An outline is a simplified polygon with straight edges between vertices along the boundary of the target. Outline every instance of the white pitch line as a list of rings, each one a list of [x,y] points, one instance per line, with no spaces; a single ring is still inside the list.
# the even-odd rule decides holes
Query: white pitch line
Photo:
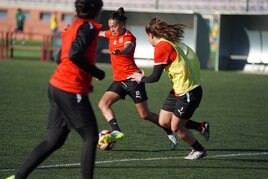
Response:
[[[148,161],[165,160],[182,159],[185,157],[160,157],[158,158],[138,158],[122,159],[114,160],[100,161],[96,161],[95,164],[99,164],[114,163],[128,162],[137,161]],[[208,156],[205,158],[221,158],[228,157],[247,156],[255,156],[268,155],[268,152],[258,152],[254,153],[246,153],[228,154],[216,155]],[[71,164],[62,164],[48,165],[44,165],[37,167],[40,169],[55,168],[72,167],[76,167],[80,166],[80,163],[73,163]],[[8,168],[10,169],[0,169],[0,172],[5,172],[14,171],[17,169]]]

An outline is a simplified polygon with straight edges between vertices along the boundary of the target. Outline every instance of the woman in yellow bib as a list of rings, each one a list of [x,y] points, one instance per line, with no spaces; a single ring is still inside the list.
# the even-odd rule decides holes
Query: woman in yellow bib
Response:
[[[171,126],[172,131],[177,134],[179,138],[191,146],[194,149],[184,158],[192,160],[202,158],[207,155],[206,149],[200,144],[189,129],[195,129],[200,131],[208,141],[209,135],[209,122],[204,122],[198,123],[190,119],[201,102],[202,96],[202,89],[200,83],[200,66],[198,57],[191,48],[181,42],[184,31],[182,24],[177,24],[171,25],[158,18],[153,18],[145,28],[149,42],[154,48],[154,66],[153,73],[148,77],[140,73],[136,73],[131,76],[134,81],[149,83],[157,82],[160,78],[163,71],[167,72],[173,88],[169,93],[160,112],[160,124],[166,127]]]

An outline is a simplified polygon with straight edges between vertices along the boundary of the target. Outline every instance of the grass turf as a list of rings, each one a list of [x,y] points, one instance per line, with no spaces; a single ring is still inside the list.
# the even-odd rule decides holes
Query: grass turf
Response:
[[[208,143],[194,130],[195,137],[208,149],[208,157],[202,160],[194,161],[188,161],[183,159],[191,149],[181,141],[175,151],[169,151],[168,139],[164,132],[159,128],[148,122],[140,120],[133,103],[129,97],[116,103],[113,107],[118,119],[119,124],[126,136],[125,140],[119,141],[113,151],[102,151],[98,150],[97,155],[95,173],[95,179],[110,178],[120,179],[131,178],[152,178],[156,179],[173,178],[201,179],[234,178],[262,179],[268,177],[268,134],[267,129],[268,123],[267,119],[268,113],[268,75],[247,74],[235,72],[224,72],[202,71],[202,81],[204,92],[203,101],[194,116],[194,120],[209,120],[211,125],[211,138]],[[1,60],[0,65],[0,147],[0,179],[13,174],[32,149],[45,137],[48,107],[47,90],[48,79],[55,69],[56,63],[43,63],[31,61],[7,60]],[[77,133],[71,132],[63,148],[54,153],[40,165],[50,168],[37,169],[30,175],[28,179],[43,179],[48,178],[63,179],[76,179],[81,178],[79,164],[81,141]],[[149,98],[149,106],[152,111],[158,112],[161,107],[162,103],[171,87],[164,73],[160,82],[146,85]],[[111,66],[103,64],[97,64],[107,72],[105,81],[94,81],[95,90],[90,99],[95,110],[100,130],[109,128],[97,107],[98,101],[111,82]],[[152,69],[145,69],[146,74],[150,74]],[[71,164],[65,166],[62,164]]]

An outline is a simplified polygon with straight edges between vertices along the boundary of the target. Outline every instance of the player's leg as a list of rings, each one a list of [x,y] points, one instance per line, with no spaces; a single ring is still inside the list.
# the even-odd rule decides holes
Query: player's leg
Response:
[[[125,90],[122,87],[120,83],[121,82],[113,82],[104,94],[100,100],[98,104],[98,106],[106,120],[108,122],[112,129],[112,133],[106,135],[102,137],[106,139],[107,140],[119,140],[123,138],[124,138],[124,134],[122,133],[120,128],[119,126],[113,110],[112,107],[113,104],[119,100],[125,98],[126,94]]]
[[[144,101],[139,103],[134,104],[136,105],[135,106],[141,119],[147,120],[150,121],[155,124],[159,126],[160,126],[159,123],[159,115],[150,111],[149,109],[147,100]]]
[[[98,141],[98,131],[96,126],[89,126],[77,130],[79,134],[82,138],[83,139],[83,143],[81,151],[81,172],[84,179],[86,179],[93,178],[95,165],[96,152],[96,148]]]
[[[50,104],[50,107],[48,117],[48,130],[46,139],[37,146],[35,148],[30,154],[16,174],[16,178],[26,178],[30,173],[34,169],[44,160],[54,151],[61,147],[64,143],[64,142],[70,131],[65,126],[65,124],[62,117],[60,109],[58,105],[55,100],[55,95],[57,95],[58,94],[53,87],[49,85],[48,90],[48,96]]]
[[[89,179],[93,178],[93,174],[95,165],[96,148],[98,140],[98,128],[96,119],[95,114],[92,107],[88,97],[83,95],[70,93],[61,91],[62,90],[57,90],[59,94],[57,97],[58,104],[64,117],[66,123],[70,128],[74,128],[80,135],[83,141],[81,152],[81,172],[84,179]]]
[[[142,119],[150,121],[159,126],[159,115],[150,111],[149,108],[147,100],[149,100],[148,99],[145,87],[145,83],[138,83],[134,81],[128,81],[124,83],[127,88],[128,95],[130,96],[135,104],[135,106],[140,117]]]
[[[83,141],[83,143],[81,151],[81,172],[84,179],[89,179],[93,178],[95,165],[96,152],[96,148],[98,141],[98,130],[97,121],[94,112],[90,103],[87,99],[84,103],[85,109],[88,109],[86,110],[80,109],[80,113],[81,117],[88,121],[86,125],[86,126],[80,128],[75,130],[79,133]]]
[[[171,129],[171,121],[173,113],[172,112],[161,109],[160,111],[159,118],[159,124],[164,127],[170,129]],[[177,146],[178,142],[176,135],[176,133],[173,133],[173,130],[172,133],[168,134],[168,137],[170,141],[170,148],[171,150],[175,150],[176,146]]]
[[[210,135],[209,126],[209,122],[207,121],[199,122],[189,119],[186,124],[185,127],[189,129],[193,129],[199,131],[204,137],[208,142]],[[195,97],[197,95],[195,94],[196,92],[198,97],[199,95],[202,99],[202,89],[201,87],[198,87],[188,93],[190,94],[194,93]],[[199,99],[200,101],[195,104],[193,104],[194,108],[193,109],[194,112],[195,108],[197,108],[201,100],[201,99]]]
[[[24,179],[41,163],[52,153],[63,145],[70,131],[66,128],[50,128],[52,129],[48,129],[48,131],[46,139],[38,145],[37,145],[24,162],[16,174],[16,179]]]
[[[161,109],[160,112],[159,117],[159,121],[160,125],[165,127],[167,128],[171,128],[171,121],[173,114],[173,112],[167,111],[163,109]]]
[[[101,98],[98,104],[98,106],[107,122],[110,123],[114,119],[116,123],[115,114],[112,108],[112,105],[116,102],[122,98],[116,93],[111,91],[106,91]],[[118,126],[118,125],[113,126],[112,124],[112,129],[116,130],[120,130]]]
[[[169,140],[170,140],[170,148],[171,150],[175,150],[177,143],[176,135],[173,132],[170,127],[170,125],[161,125],[159,122],[159,115],[150,111],[148,107],[148,105],[147,100],[140,103],[136,103],[135,105],[141,119],[147,120],[150,121],[155,124],[161,128],[165,131],[167,135]]]
[[[206,152],[205,148],[201,145],[191,132],[186,126],[187,123],[194,113],[194,112],[199,105],[201,101],[202,97],[202,89],[201,87],[197,87],[183,95],[176,98],[176,105],[171,122],[171,127],[174,132],[176,132],[180,139],[181,139],[193,148],[193,151],[184,159],[197,159],[202,158],[206,156]]]
[[[174,114],[171,123],[172,130],[179,136],[179,138],[192,147],[194,149],[184,158],[187,159],[193,160],[202,158],[206,156],[207,155],[206,150],[199,142],[194,136],[190,130],[185,127],[187,120],[178,118]]]
[[[135,104],[135,106],[139,114],[140,118],[146,120],[150,121],[158,126],[164,130],[167,134],[168,138],[170,142],[170,149],[173,150],[176,148],[177,142],[176,136],[172,131],[169,124],[169,126],[164,126],[160,125],[159,120],[159,115],[150,111],[148,104],[148,99],[145,87],[145,83],[139,83],[131,81],[126,83],[128,86],[129,92],[129,96],[131,97]]]
[[[209,122],[207,121],[200,122],[194,121],[190,119],[186,124],[186,128],[191,129],[193,129],[199,131],[208,142],[210,135],[209,125]]]

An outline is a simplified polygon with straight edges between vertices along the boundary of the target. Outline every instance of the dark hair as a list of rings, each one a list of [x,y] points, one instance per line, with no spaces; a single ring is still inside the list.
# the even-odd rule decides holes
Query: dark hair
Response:
[[[76,13],[77,17],[84,18],[88,18],[93,19],[91,18],[97,17],[100,12],[103,5],[103,1],[101,0],[75,0],[75,5]]]
[[[146,25],[145,30],[147,34],[151,33],[154,36],[158,38],[163,38],[170,41],[174,43],[179,42],[180,42],[183,37],[184,32],[184,28],[182,28],[186,25],[180,24],[174,24],[172,25],[168,24],[164,21],[158,18],[153,18],[150,22],[150,23]]]
[[[117,20],[121,22],[125,25],[126,23],[127,17],[125,16],[125,12],[123,7],[120,7],[117,11],[111,14],[110,19]]]

